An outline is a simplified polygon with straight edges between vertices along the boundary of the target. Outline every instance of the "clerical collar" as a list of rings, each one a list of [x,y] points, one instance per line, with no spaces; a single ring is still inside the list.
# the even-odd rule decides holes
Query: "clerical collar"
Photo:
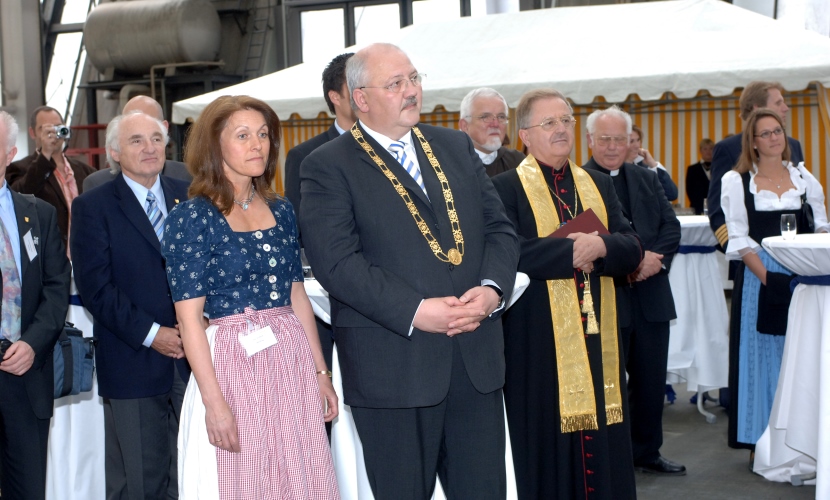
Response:
[[[498,150],[490,153],[486,153],[479,150],[475,149],[476,153],[477,153],[481,160],[485,165],[489,165],[493,163],[498,155]]]
[[[594,162],[598,169],[600,171],[611,176],[611,177],[615,177],[619,175],[622,169],[622,166],[618,169],[612,171],[612,170],[607,169],[600,165],[594,160]]]
[[[566,174],[568,170],[569,163],[568,159],[565,159],[564,163],[561,168],[557,170],[556,168],[537,159],[537,163],[542,167],[549,168],[553,176],[557,180],[562,180]]]

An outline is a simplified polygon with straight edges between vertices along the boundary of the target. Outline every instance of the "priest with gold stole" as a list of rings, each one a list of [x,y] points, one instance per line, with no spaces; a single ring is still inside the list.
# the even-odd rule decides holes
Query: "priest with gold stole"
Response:
[[[642,258],[642,244],[624,216],[610,178],[574,165],[568,158],[573,147],[575,118],[565,97],[554,89],[540,89],[527,92],[517,106],[519,134],[530,155],[516,169],[494,177],[494,184],[519,235],[521,250],[519,269],[530,277],[530,285],[522,297],[504,316],[506,375],[504,391],[519,499],[569,500],[575,498],[622,500],[636,497],[626,397],[626,386],[616,309],[614,277],[625,277],[636,270]],[[588,227],[581,232],[568,230],[567,224],[573,220],[573,227]],[[569,234],[563,237],[549,236],[560,228]]]

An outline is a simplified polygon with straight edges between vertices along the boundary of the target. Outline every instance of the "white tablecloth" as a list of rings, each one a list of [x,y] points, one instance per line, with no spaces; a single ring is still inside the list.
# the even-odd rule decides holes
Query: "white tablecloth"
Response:
[[[677,383],[686,380],[687,390],[697,392],[726,386],[728,382],[728,314],[718,260],[723,257],[719,252],[678,254],[673,259],[669,278],[678,318],[671,322],[668,363],[667,367],[669,383]],[[681,246],[715,247],[717,241],[709,226],[709,219],[704,216],[680,216],[681,228]]]
[[[342,379],[339,375],[340,370],[336,344],[333,350],[333,358],[331,370],[333,374],[333,385],[339,397],[339,414],[332,424],[331,441],[333,461],[342,500],[372,500],[373,496],[365,468],[361,442],[355,426],[350,407],[343,403]],[[305,281],[305,288],[315,314],[326,323],[330,323],[330,305],[328,294],[316,280],[310,279]],[[517,498],[515,477],[509,433],[505,414],[507,499],[512,500]],[[523,292],[530,280],[524,273],[517,273],[516,286],[507,307],[513,304]],[[440,481],[436,481],[433,500],[445,500],[446,496],[441,487]]]
[[[788,324],[781,370],[769,424],[756,446],[754,471],[772,481],[790,482],[794,476],[817,473],[816,499],[830,499],[830,287],[800,284],[795,288],[788,316]],[[830,234],[798,235],[794,240],[786,241],[779,237],[765,238],[761,244],[775,259],[798,275],[830,275]]]
[[[105,496],[105,476],[104,423],[102,399],[98,396],[97,377],[93,377],[92,391],[75,396],[69,396],[56,400],[54,406],[54,415],[51,421],[47,455],[46,498],[50,500],[79,499],[92,500],[103,500]],[[70,304],[67,319],[83,332],[86,337],[92,337],[92,317],[83,307]],[[78,295],[73,281],[71,285],[71,295]]]

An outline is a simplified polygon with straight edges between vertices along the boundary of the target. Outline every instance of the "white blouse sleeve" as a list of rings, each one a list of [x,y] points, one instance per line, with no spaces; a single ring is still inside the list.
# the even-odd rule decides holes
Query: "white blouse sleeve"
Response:
[[[824,190],[822,186],[809,170],[805,169],[803,161],[796,167],[806,183],[806,189],[807,201],[811,206],[813,213],[816,232],[830,232],[830,223],[828,223],[827,211],[825,201]]]
[[[728,241],[725,253],[728,260],[740,260],[742,256],[750,252],[757,252],[760,247],[749,235],[748,217],[745,205],[743,184],[741,176],[734,170],[726,173],[722,178],[721,197],[721,207],[724,213],[728,235]]]

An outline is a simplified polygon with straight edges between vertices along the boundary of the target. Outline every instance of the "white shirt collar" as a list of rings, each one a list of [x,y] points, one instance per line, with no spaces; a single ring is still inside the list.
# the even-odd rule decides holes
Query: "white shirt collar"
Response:
[[[490,153],[486,153],[479,150],[475,149],[476,153],[477,153],[481,160],[485,165],[489,165],[494,162],[498,155],[498,150]]]
[[[157,175],[153,186],[149,189],[130,178],[126,175],[122,175],[127,184],[133,192],[143,209],[145,209],[147,194],[149,190],[155,195],[158,206],[166,218],[167,215],[167,209],[164,194],[160,182],[160,176]]]
[[[334,126],[337,131],[339,135],[341,135],[347,131],[343,128],[342,129],[335,118],[334,125]]]
[[[405,145],[405,149],[411,149],[411,134],[409,131],[402,137],[398,139],[392,139],[380,133],[373,130],[360,120],[360,125],[373,139],[379,143],[381,147],[388,151],[390,145],[394,142],[403,142]]]

